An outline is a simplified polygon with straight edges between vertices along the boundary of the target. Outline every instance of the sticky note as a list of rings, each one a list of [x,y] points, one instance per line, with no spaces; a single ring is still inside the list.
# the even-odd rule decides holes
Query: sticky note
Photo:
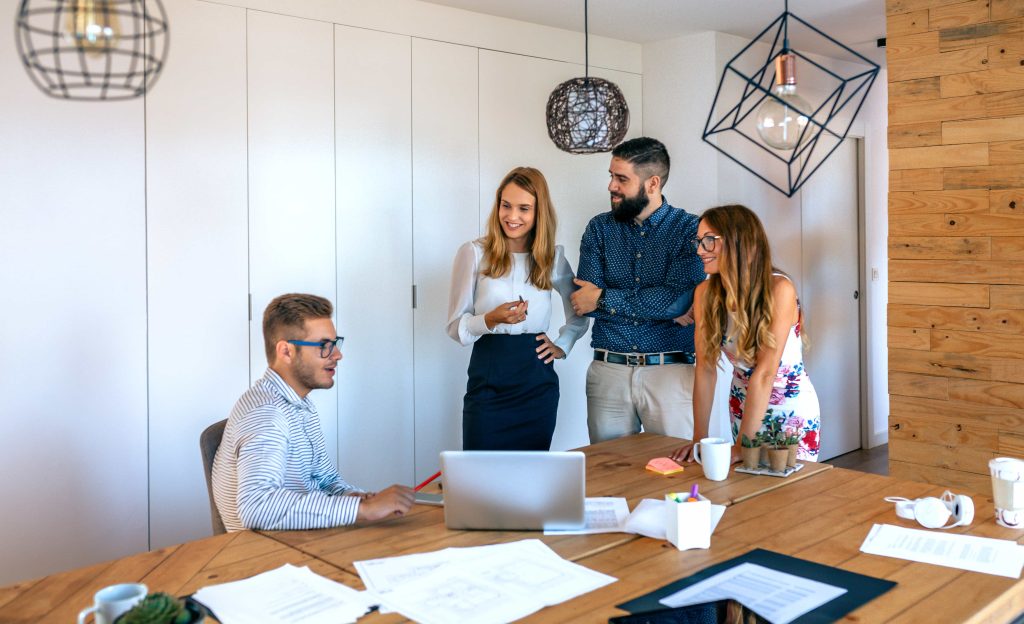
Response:
[[[661,457],[650,460],[645,469],[664,475],[668,475],[684,471],[683,467],[674,461],[666,457]]]

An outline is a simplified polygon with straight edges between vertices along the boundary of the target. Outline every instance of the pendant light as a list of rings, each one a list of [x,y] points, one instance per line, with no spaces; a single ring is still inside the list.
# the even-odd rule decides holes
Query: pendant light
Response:
[[[78,100],[120,100],[138,97],[151,88],[165,62],[168,46],[168,26],[166,13],[160,0],[22,0],[16,18],[17,44],[19,55],[32,81],[46,94],[59,99]]]
[[[546,119],[549,137],[560,150],[576,154],[583,154],[610,151],[622,141],[628,131],[629,121],[629,109],[621,91],[613,82],[589,76],[589,55],[588,0],[584,0],[585,34],[585,77],[571,79],[558,85],[549,97],[546,109]]]
[[[792,196],[839,146],[846,137],[880,71],[878,65],[790,12],[786,0],[784,11],[725,65],[704,130],[703,139],[721,153],[787,196]],[[814,58],[800,50],[813,49],[822,55]],[[801,74],[798,87],[797,71],[798,61]]]

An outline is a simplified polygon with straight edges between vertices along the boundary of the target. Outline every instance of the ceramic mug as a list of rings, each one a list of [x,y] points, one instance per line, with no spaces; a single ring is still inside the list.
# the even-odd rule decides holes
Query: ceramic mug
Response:
[[[989,465],[991,477],[996,521],[1001,526],[1018,529],[1024,529],[1024,461],[1014,458],[1002,457],[990,460]]]
[[[109,586],[97,592],[94,597],[94,605],[80,612],[78,618],[78,624],[85,624],[88,614],[95,612],[95,624],[112,624],[116,618],[126,612],[143,599],[149,593],[145,584],[128,583]]]
[[[711,481],[722,481],[726,479],[731,461],[731,455],[732,443],[726,439],[709,437],[702,440],[694,446],[694,458],[703,468],[705,476]]]

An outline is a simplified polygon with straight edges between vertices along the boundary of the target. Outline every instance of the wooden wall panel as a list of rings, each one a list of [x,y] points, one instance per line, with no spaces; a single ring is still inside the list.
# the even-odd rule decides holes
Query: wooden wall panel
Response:
[[[988,493],[987,461],[998,455],[1024,456],[1024,231],[1024,0],[886,0],[887,22],[893,49],[887,51],[889,63],[890,124],[889,265],[890,475]]]

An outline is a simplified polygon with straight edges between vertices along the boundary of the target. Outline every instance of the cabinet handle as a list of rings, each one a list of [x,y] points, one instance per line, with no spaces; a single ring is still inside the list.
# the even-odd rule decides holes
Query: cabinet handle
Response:
[[[411,288],[412,298],[412,308],[415,309],[417,308],[417,287],[414,283]]]

